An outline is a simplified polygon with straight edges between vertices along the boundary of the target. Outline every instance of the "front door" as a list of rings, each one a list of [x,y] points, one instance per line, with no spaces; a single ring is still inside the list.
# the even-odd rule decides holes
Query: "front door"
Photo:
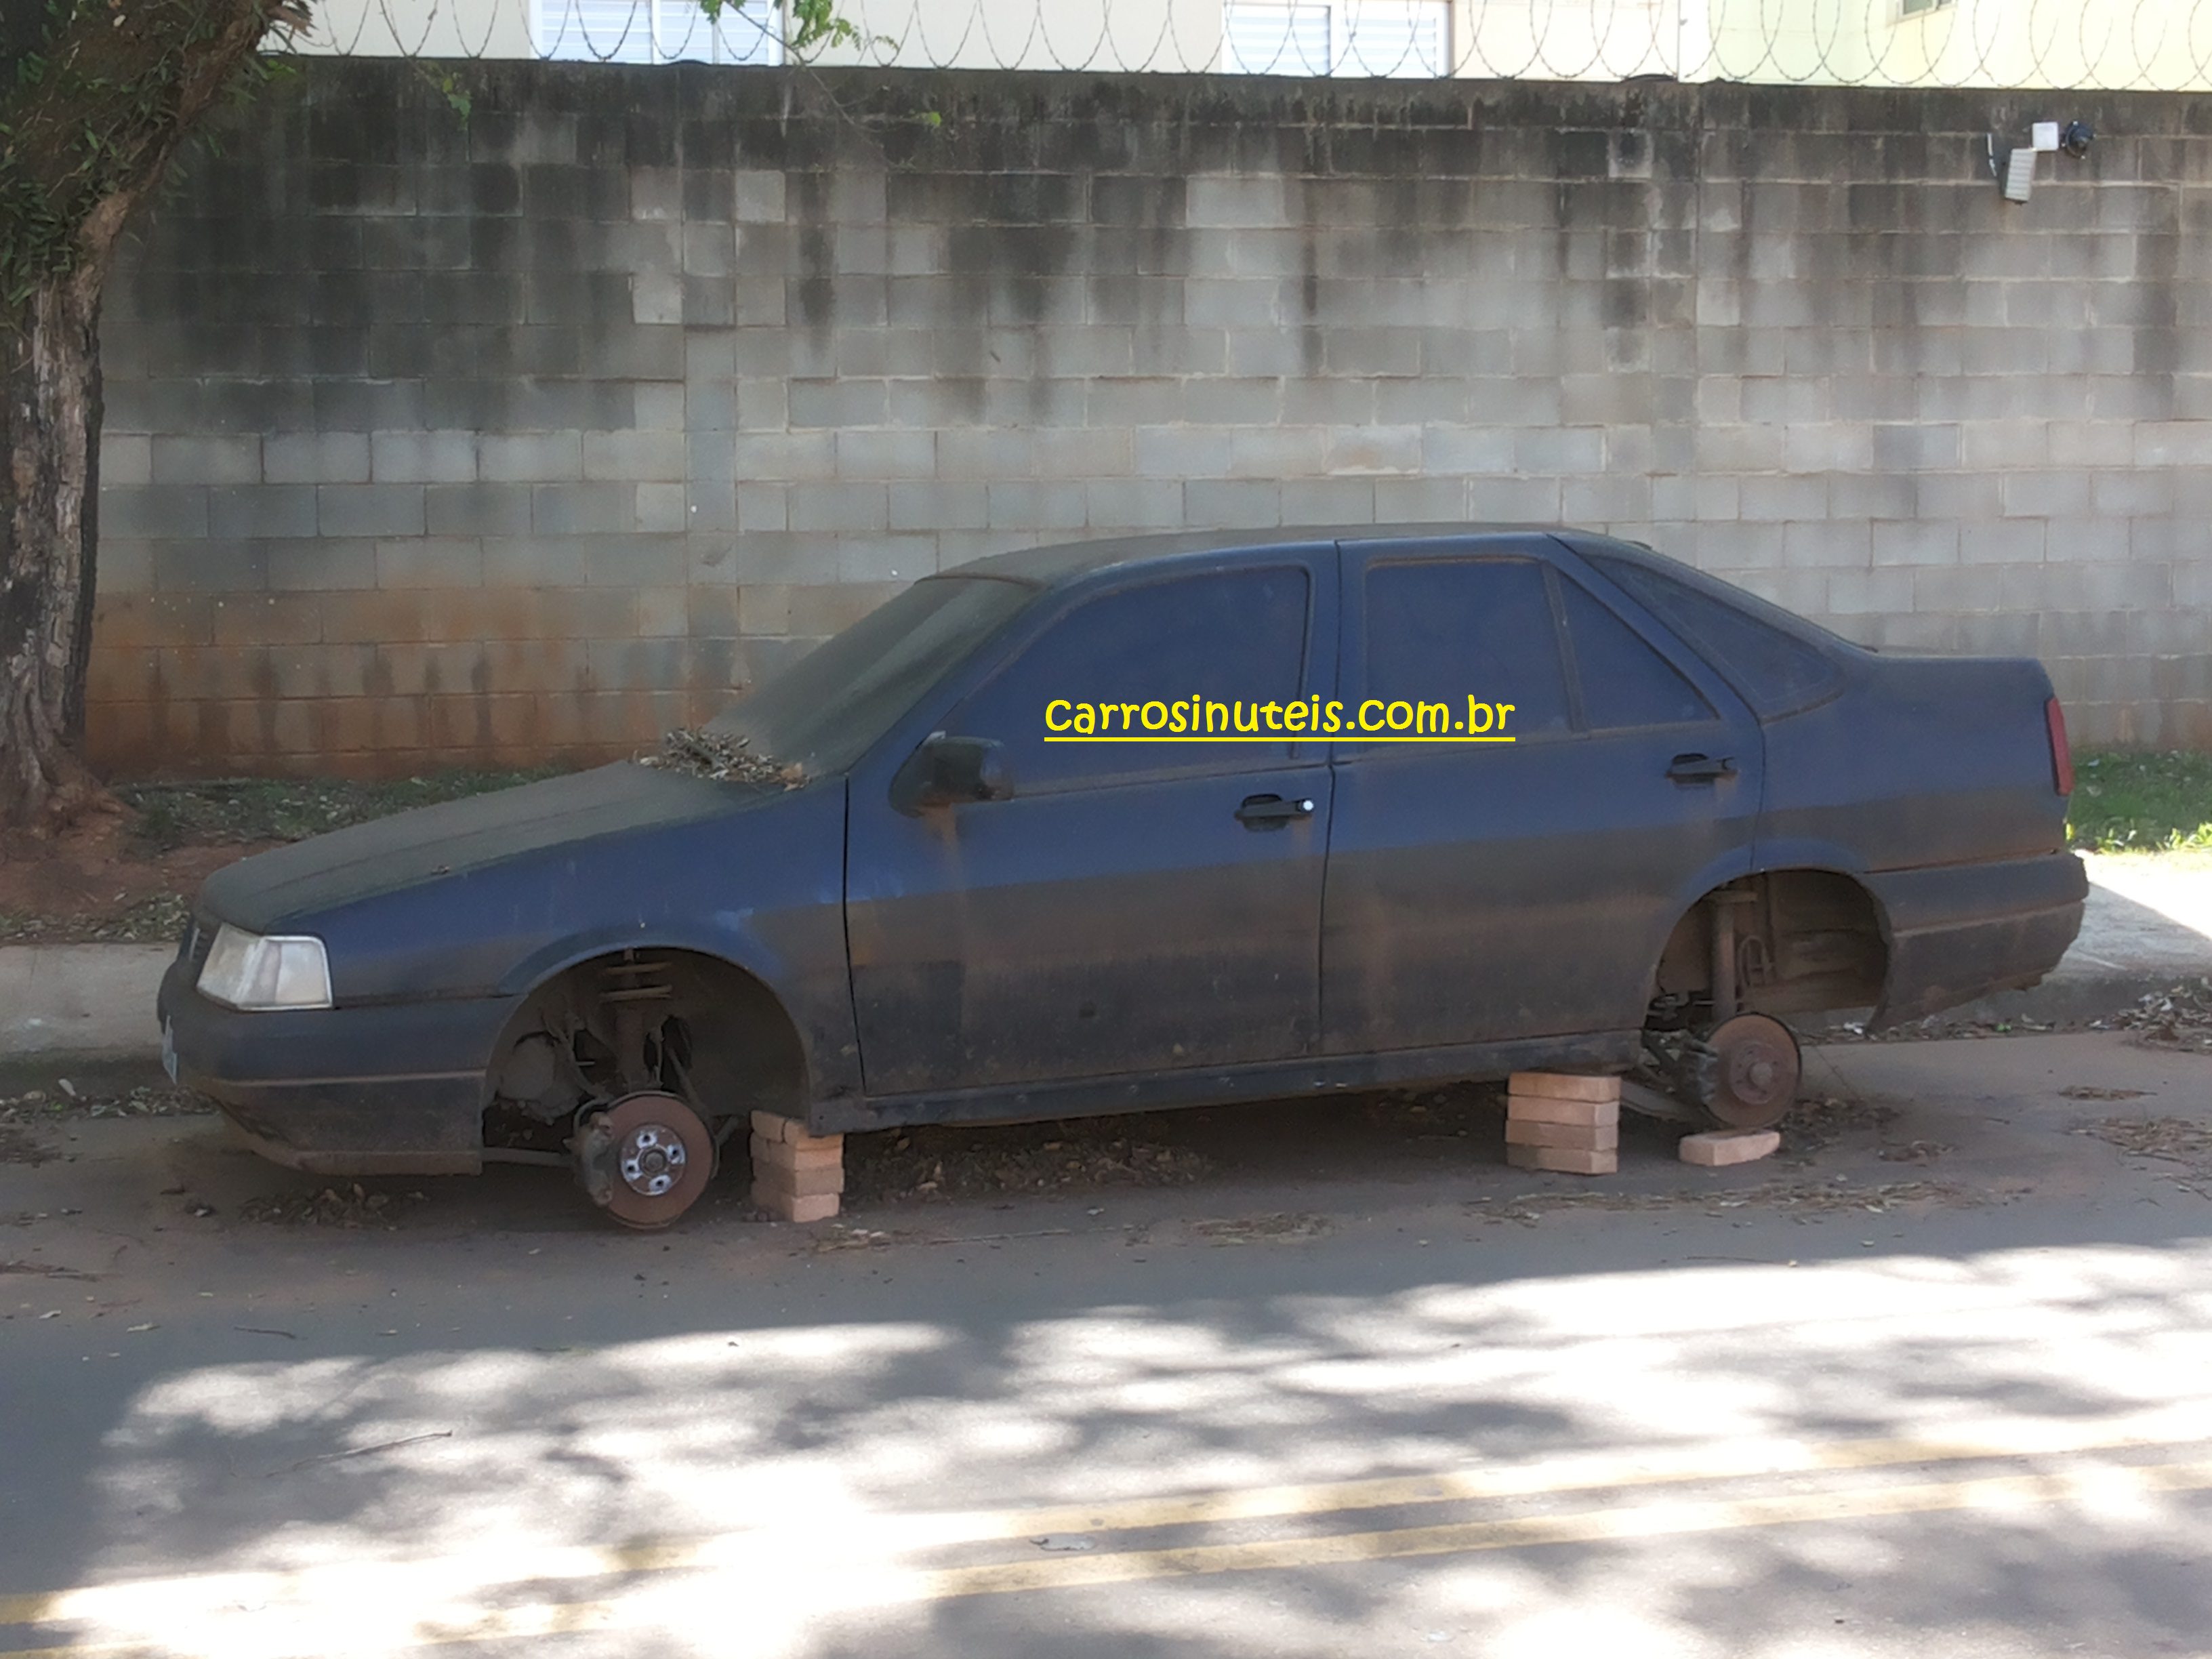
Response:
[[[1677,642],[1629,624],[1559,565],[1557,543],[1345,546],[1345,676],[1350,698],[1445,705],[1457,727],[1446,740],[1340,741],[1324,923],[1323,1001],[1327,1052],[1355,1054],[1640,1026],[1660,951],[1676,920],[1705,888],[1747,865],[1760,800],[1763,748],[1756,720],[1721,681]],[[1483,721],[1512,743],[1462,741]],[[1468,718],[1470,700],[1511,714]]]
[[[1322,743],[1255,732],[1209,741],[1172,730],[1174,708],[1210,702],[1286,705],[1328,689],[1334,633],[1334,549],[1283,550],[1118,586],[1092,581],[1030,626],[1006,663],[939,722],[945,732],[1000,743],[1012,798],[901,814],[878,788],[856,780],[848,831],[848,928],[865,1084],[872,1097],[1277,1060],[1318,1048],[1318,940],[1331,780]],[[1104,733],[1077,706],[1115,708]]]

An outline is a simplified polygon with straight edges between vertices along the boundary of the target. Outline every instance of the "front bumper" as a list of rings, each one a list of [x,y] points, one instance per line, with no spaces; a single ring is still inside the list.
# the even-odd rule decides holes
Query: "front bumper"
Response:
[[[486,1066],[496,1036],[520,999],[472,999],[269,1012],[241,1012],[210,1002],[193,988],[196,965],[182,957],[167,970],[157,1001],[166,1049],[178,1081],[215,1099],[255,1151],[283,1165],[326,1175],[474,1173],[480,1169]]]
[[[1877,1027],[1928,1015],[1999,991],[2031,988],[2055,969],[2079,933],[2088,886],[2085,866],[2072,853],[2057,853],[2028,859],[1884,873],[1868,879],[1884,915],[1888,936],[1888,967],[1884,995],[1869,1024]]]

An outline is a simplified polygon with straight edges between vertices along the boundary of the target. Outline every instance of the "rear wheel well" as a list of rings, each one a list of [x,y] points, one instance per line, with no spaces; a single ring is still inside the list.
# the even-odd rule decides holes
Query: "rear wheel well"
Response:
[[[806,1091],[805,1057],[796,1029],[771,989],[756,977],[725,960],[699,952],[639,947],[595,957],[556,973],[528,994],[502,1034],[488,1071],[483,1129],[485,1146],[550,1152],[563,1150],[580,1112],[644,1089],[664,1090],[688,1100],[721,1140],[741,1127],[752,1109],[804,1118]]]
[[[1677,923],[1661,953],[1648,1022],[1666,1030],[1710,1023],[1717,1010],[1781,1014],[1862,1006],[1879,1001],[1887,972],[1887,947],[1876,902],[1859,882],[1838,872],[1800,869],[1767,872],[1740,878],[1703,896]],[[1735,981],[1716,996],[1716,961],[1734,963]],[[1716,926],[1729,927],[1733,949],[1716,951]]]

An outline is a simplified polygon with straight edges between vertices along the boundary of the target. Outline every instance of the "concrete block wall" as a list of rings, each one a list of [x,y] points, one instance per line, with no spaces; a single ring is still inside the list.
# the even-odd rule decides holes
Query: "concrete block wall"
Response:
[[[334,60],[248,116],[150,216],[117,276],[104,325],[107,416],[89,739],[115,771],[403,770],[622,753],[690,719],[920,575],[1011,545],[1147,528],[1435,519],[1564,521],[1635,534],[1881,647],[2040,654],[2086,739],[2212,746],[2212,109],[2187,97],[1784,89],[851,73],[519,64],[473,68],[465,122],[404,64]],[[2028,204],[2000,200],[1982,143],[2057,112],[2103,134],[2087,161],[2047,157]]]

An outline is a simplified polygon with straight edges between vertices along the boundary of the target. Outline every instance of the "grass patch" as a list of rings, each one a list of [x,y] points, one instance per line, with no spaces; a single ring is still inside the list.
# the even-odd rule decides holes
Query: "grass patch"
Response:
[[[409,810],[549,778],[562,768],[522,770],[456,770],[404,780],[371,782],[328,779],[248,779],[131,784],[116,787],[112,792],[137,813],[134,836],[152,851],[164,852],[184,847],[295,841]]]
[[[2069,804],[2069,832],[2074,847],[2096,852],[2153,852],[2212,849],[2212,755],[2177,751],[2102,751],[2089,752],[2076,757],[2076,787]]]

